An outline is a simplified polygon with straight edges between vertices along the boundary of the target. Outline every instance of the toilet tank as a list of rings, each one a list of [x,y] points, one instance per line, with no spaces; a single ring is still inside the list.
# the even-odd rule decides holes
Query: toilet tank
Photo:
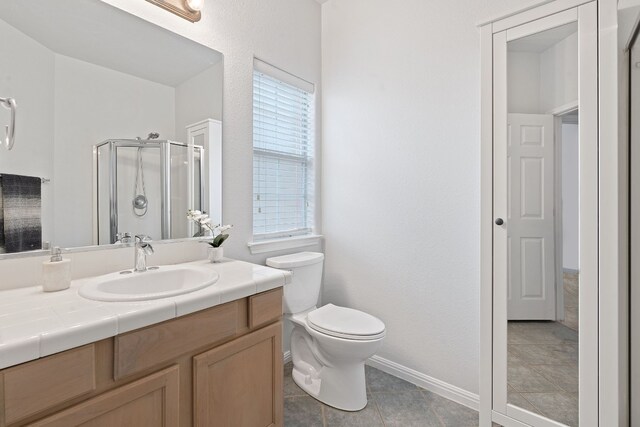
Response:
[[[290,271],[292,274],[292,282],[284,286],[283,307],[285,314],[289,314],[301,312],[309,309],[315,306],[318,300],[321,284],[323,261],[324,257],[323,253],[306,252],[269,258],[266,261],[267,266],[274,268]]]

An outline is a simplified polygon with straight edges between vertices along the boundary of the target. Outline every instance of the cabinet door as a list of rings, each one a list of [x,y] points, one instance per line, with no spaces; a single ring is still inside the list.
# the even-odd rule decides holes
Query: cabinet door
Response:
[[[283,368],[281,338],[282,334],[282,323],[278,322],[199,355],[194,358],[194,413],[195,425],[201,427],[254,427],[283,426]]]
[[[80,426],[95,427],[131,426],[142,427],[171,427],[178,426],[179,408],[179,366],[174,366],[103,394],[32,424],[32,426],[61,427]]]

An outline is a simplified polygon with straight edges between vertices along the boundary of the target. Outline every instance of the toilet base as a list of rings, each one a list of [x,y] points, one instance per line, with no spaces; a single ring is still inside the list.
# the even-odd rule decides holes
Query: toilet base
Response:
[[[366,408],[367,402],[364,362],[337,367],[322,367],[320,372],[309,373],[309,366],[302,362],[302,367],[293,366],[292,377],[295,383],[304,391],[324,404],[346,411],[359,411]]]

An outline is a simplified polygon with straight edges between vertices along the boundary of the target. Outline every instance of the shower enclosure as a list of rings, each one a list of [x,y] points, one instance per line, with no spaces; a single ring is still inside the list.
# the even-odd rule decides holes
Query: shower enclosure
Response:
[[[109,244],[118,242],[127,232],[131,236],[138,234],[144,234],[155,240],[191,237],[196,233],[193,223],[188,221],[186,215],[189,209],[201,210],[204,197],[203,170],[204,147],[196,145],[191,145],[168,140],[113,139],[102,142],[94,146],[94,244]]]

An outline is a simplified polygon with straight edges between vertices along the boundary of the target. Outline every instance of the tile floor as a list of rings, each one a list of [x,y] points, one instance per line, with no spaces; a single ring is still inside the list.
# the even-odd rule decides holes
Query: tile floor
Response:
[[[523,408],[571,426],[578,426],[578,332],[558,322],[518,322],[510,321],[508,327],[508,402]]]
[[[563,277],[564,283],[564,296],[565,316],[565,320],[560,323],[578,332],[578,312],[579,290],[579,273],[569,273],[565,272]]]
[[[296,385],[291,376],[292,364],[288,363],[285,367],[284,392],[285,399],[284,420],[285,427],[337,427],[341,426],[356,427],[398,426],[407,427],[441,427],[445,426],[458,427],[467,427],[478,426],[478,413],[473,410],[371,367],[366,367],[368,398],[368,406],[360,412],[345,412],[325,405],[309,396]]]

